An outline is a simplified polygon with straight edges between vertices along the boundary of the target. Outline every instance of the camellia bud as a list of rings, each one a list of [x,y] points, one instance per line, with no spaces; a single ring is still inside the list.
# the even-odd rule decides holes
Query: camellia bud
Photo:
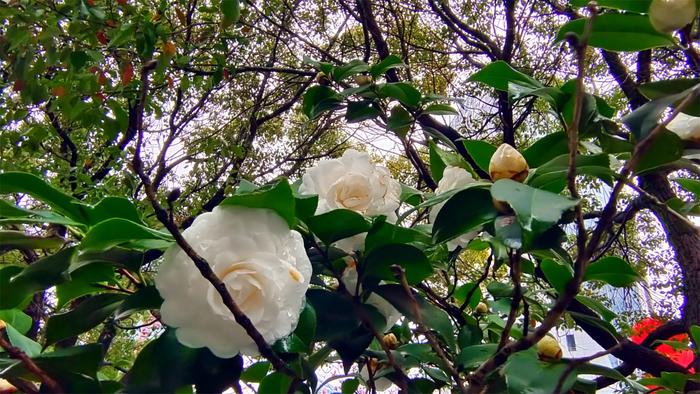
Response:
[[[549,336],[544,336],[537,344],[537,349],[540,359],[549,361],[553,361],[560,360],[563,355],[561,348],[558,342],[553,337]]]
[[[0,318],[0,330],[4,330],[6,327],[6,323],[2,320]]]
[[[649,16],[651,24],[658,32],[669,33],[682,28],[692,22],[697,15],[697,10],[695,0],[653,0],[649,8]]]
[[[476,307],[475,310],[478,314],[485,314],[487,313],[489,309],[487,305],[483,302],[479,302]]]
[[[391,349],[395,349],[398,345],[398,340],[394,334],[393,333],[389,333],[385,335],[384,335],[382,339],[383,344]]]
[[[500,179],[511,179],[522,183],[528,175],[529,167],[524,157],[518,151],[508,144],[503,143],[498,148],[491,158],[489,165],[489,175],[494,182]]]
[[[319,72],[316,76],[316,82],[321,85],[325,86],[329,86],[331,83],[331,82],[327,75],[323,72]]]
[[[353,78],[356,84],[360,86],[363,86],[368,85],[372,83],[372,79],[370,76],[359,74],[360,75],[355,75]]]

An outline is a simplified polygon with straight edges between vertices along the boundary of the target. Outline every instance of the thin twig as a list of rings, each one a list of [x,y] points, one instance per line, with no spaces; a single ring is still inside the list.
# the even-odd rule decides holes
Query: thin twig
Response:
[[[29,372],[37,376],[46,387],[47,391],[53,393],[64,393],[64,391],[57,381],[52,378],[33,361],[28,355],[18,348],[9,343],[5,338],[5,333],[6,329],[4,323],[0,329],[0,347],[6,351],[11,358],[19,360]]]
[[[426,326],[423,320],[421,311],[417,301],[407,281],[405,273],[402,267],[395,265],[392,268],[399,279],[402,287],[407,296],[413,312],[417,324],[420,331],[426,338],[434,351],[443,362],[448,371],[454,380],[460,392],[466,394],[467,392],[462,379],[459,375],[459,372],[455,369],[453,364],[449,359],[433,334]]]
[[[514,286],[513,296],[508,317],[500,338],[498,349],[499,350],[505,346],[508,342],[508,338],[510,337],[510,332],[514,324],[522,297],[521,277],[522,271],[519,251],[514,253],[510,253],[509,257],[511,265],[511,276]]]
[[[152,206],[159,221],[164,225],[174,238],[177,244],[193,262],[203,277],[211,283],[219,294],[224,304],[233,315],[236,322],[242,327],[255,343],[261,355],[271,362],[276,370],[295,378],[296,374],[288,368],[283,360],[275,353],[259,331],[255,327],[251,321],[243,312],[233,299],[226,286],[214,272],[209,263],[194,250],[185,239],[176,224],[170,218],[168,213],[159,202],[150,178],[145,173],[140,153],[143,142],[143,115],[148,85],[148,74],[155,67],[155,63],[148,63],[142,68],[141,87],[141,94],[139,102],[139,107],[136,113],[137,141],[132,162],[133,170],[139,177],[142,183],[148,199]]]

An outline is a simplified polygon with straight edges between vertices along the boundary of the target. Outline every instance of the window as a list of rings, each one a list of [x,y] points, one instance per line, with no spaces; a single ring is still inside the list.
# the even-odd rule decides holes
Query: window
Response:
[[[567,334],[566,337],[567,346],[569,351],[576,351],[576,343],[575,338],[573,334]]]

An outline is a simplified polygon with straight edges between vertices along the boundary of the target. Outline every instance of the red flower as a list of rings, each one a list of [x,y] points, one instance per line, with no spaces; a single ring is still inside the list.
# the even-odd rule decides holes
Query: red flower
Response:
[[[632,328],[633,335],[629,336],[631,341],[638,344],[642,343],[647,336],[664,322],[657,318],[648,317],[636,323]],[[667,344],[660,344],[655,350],[660,353],[669,358],[678,364],[684,367],[688,367],[693,363],[694,357],[693,351],[688,349],[682,350],[677,350]],[[679,334],[667,339],[670,341],[675,341],[684,343],[688,342],[688,334]],[[689,367],[689,373],[694,373],[694,369]]]

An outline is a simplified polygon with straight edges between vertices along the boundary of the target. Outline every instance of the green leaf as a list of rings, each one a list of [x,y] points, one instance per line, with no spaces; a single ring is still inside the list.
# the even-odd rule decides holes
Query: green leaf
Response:
[[[387,72],[388,70],[401,67],[405,67],[405,65],[399,57],[395,55],[389,55],[380,62],[374,65],[369,68],[370,73],[375,79],[378,78]]]
[[[11,325],[10,323],[6,322],[5,330],[9,341],[12,345],[20,349],[31,358],[38,356],[41,352],[41,345],[31,339],[26,337]]]
[[[113,267],[101,264],[94,264],[81,267],[71,272],[71,280],[56,286],[57,308],[61,308],[69,302],[77,298],[86,295],[104,290],[94,284],[107,282],[116,283],[115,276]]]
[[[605,13],[597,16],[594,21],[588,42],[590,46],[613,51],[620,51],[635,52],[657,47],[676,46],[672,36],[656,31],[651,24],[648,17],[641,15]],[[565,24],[559,29],[554,42],[561,42],[568,34],[572,33],[580,37],[584,30],[586,19],[576,19]]]
[[[5,217],[4,219],[0,219],[0,225],[5,224],[30,223],[49,223],[60,224],[68,226],[82,226],[82,224],[54,212],[48,211],[35,211],[26,209],[19,207],[8,201],[0,199],[0,217]]]
[[[341,106],[342,96],[329,87],[321,85],[317,85],[308,89],[303,98],[303,102],[302,106],[304,114],[308,116],[311,119],[315,119],[324,112],[336,109]]]
[[[52,249],[57,248],[63,245],[65,241],[59,237],[44,237],[28,235],[24,231],[8,230],[0,230],[0,250],[4,251],[18,249]]]
[[[222,23],[223,27],[225,28],[237,22],[240,16],[240,5],[239,0],[221,0],[220,10],[223,16]]]
[[[670,80],[664,80],[646,83],[639,86],[639,91],[646,97],[651,100],[655,100],[685,92],[697,85],[700,84],[700,78],[691,79],[677,78]],[[694,116],[700,116],[700,98],[695,97],[683,110],[684,113]],[[675,107],[681,99],[674,102]]]
[[[413,246],[404,244],[386,244],[372,249],[367,255],[363,263],[365,276],[387,281],[398,281],[391,266],[396,265],[400,266],[404,269],[408,283],[411,285],[417,284],[431,275],[433,270],[430,262],[423,252],[419,249]]]
[[[87,207],[74,198],[64,193],[50,185],[40,178],[32,174],[21,172],[5,172],[0,175],[0,194],[19,193],[25,193],[42,202],[69,218],[81,223],[87,223],[87,219],[85,214]]]
[[[641,141],[645,137],[654,129],[657,127],[659,119],[669,106],[678,101],[682,100],[690,93],[690,89],[670,96],[665,96],[646,103],[629,114],[623,117],[622,121],[632,132],[637,141]]]
[[[522,153],[531,168],[535,168],[540,166],[561,155],[568,153],[568,135],[564,132],[556,132],[547,135],[539,139],[533,144],[523,151]]]
[[[492,356],[497,351],[497,344],[487,343],[489,344],[478,344],[466,347],[461,350],[455,362],[466,369],[475,369]]]
[[[115,313],[115,319],[122,319],[138,311],[152,309],[159,309],[163,301],[155,286],[146,286],[138,290],[133,294],[130,295],[120,304]]]
[[[271,366],[270,362],[266,361],[261,361],[255,363],[251,365],[242,372],[240,379],[245,382],[258,383],[266,376]]]
[[[148,240],[155,240],[172,241],[170,234],[150,229],[144,226],[126,219],[118,218],[113,218],[101,222],[90,229],[82,240],[80,244],[81,251],[87,252],[98,251],[104,251],[114,247],[131,241]]]
[[[390,114],[387,120],[387,129],[395,133],[401,137],[405,137],[410,128],[414,121],[412,116],[400,105],[396,105],[391,109]]]
[[[91,297],[83,301],[74,309],[64,313],[54,315],[49,318],[47,323],[46,338],[46,344],[49,345],[61,340],[87,331],[101,323],[110,315],[115,311],[126,297],[126,294],[108,293],[103,293]]]
[[[364,217],[356,212],[345,209],[338,209],[305,219],[305,222],[309,228],[324,244],[329,245],[339,240],[361,233],[366,232],[370,229],[370,225]]]
[[[297,195],[295,198],[295,213],[297,217],[302,220],[314,215],[318,205],[318,195],[303,196]]]
[[[491,189],[491,194],[494,199],[507,202],[513,209],[516,213],[519,221],[523,228],[536,234],[541,233],[556,224],[564,212],[574,208],[578,202],[556,194],[534,188],[514,181],[509,179],[501,179],[494,183]]]
[[[52,352],[44,353],[33,358],[33,361],[50,376],[57,378],[59,383],[66,392],[95,392],[98,387],[96,380],[97,370],[102,360],[102,346],[98,344],[90,344],[86,345],[59,349]],[[3,377],[25,377],[28,373],[22,363],[18,363],[7,369],[3,370]],[[86,379],[90,382],[86,377],[92,377],[93,386],[85,388]],[[82,384],[82,391],[75,387],[75,383]]]
[[[679,184],[682,188],[694,195],[696,199],[700,199],[700,180],[685,178],[673,178],[673,180]]]
[[[658,135],[643,155],[639,159],[634,169],[636,174],[644,174],[668,165],[680,159],[683,155],[683,141],[675,133],[665,130]]]
[[[375,248],[381,246],[389,244],[407,244],[421,248],[432,243],[432,239],[428,234],[413,228],[407,228],[395,225],[385,221],[376,221],[370,229],[365,239],[365,253],[368,253]]]
[[[489,165],[491,158],[498,148],[486,142],[478,140],[464,140],[463,143],[468,152],[472,157],[480,169],[487,173],[489,172]]]
[[[41,290],[48,288],[63,282],[69,277],[67,271],[74,256],[75,248],[71,247],[62,250],[54,254],[40,259],[25,268],[18,273],[15,271],[8,283],[0,285],[0,308],[4,309],[17,307],[24,300],[35,292]],[[9,267],[3,269],[3,272],[12,273],[7,268],[14,269]]]
[[[488,190],[480,188],[471,187],[458,192],[451,197],[440,210],[433,225],[432,235],[435,243],[439,243],[447,241],[467,232],[476,230],[481,226],[493,220],[498,214],[492,203],[491,194]]]
[[[335,67],[332,71],[330,75],[335,82],[340,82],[349,77],[355,75],[362,73],[369,70],[369,66],[361,60],[356,59],[351,61],[344,65]]]
[[[440,115],[455,115],[459,113],[451,106],[447,104],[431,104],[421,111],[423,114]]]
[[[182,387],[195,385],[198,392],[222,392],[240,378],[242,367],[242,360],[240,356],[224,359],[216,357],[207,348],[193,349],[180,344],[177,340],[174,329],[168,329],[158,338],[150,342],[139,354],[133,366],[123,379],[125,384],[124,393],[152,393],[175,392]]]
[[[691,325],[690,329],[689,331],[694,344],[700,343],[700,326],[696,325]]]
[[[265,208],[275,211],[282,219],[286,221],[290,228],[294,228],[297,222],[296,213],[296,201],[287,179],[282,178],[268,185],[262,187],[253,191],[236,194],[223,200],[221,205],[232,205],[243,206],[251,208]]]
[[[369,119],[373,119],[382,114],[382,111],[378,107],[374,101],[368,100],[361,101],[354,101],[348,102],[345,118],[348,123],[352,123],[359,122]]]
[[[317,322],[317,315],[312,305],[307,302],[301,312],[298,321],[294,334],[308,347],[313,343],[313,338],[315,337]]]
[[[113,218],[121,218],[143,225],[144,224],[136,207],[131,201],[123,197],[115,197],[112,196],[104,198],[87,212],[89,220],[89,224],[93,226],[105,220]]]
[[[504,366],[504,371],[509,393],[549,394],[554,392],[561,378],[568,369],[568,365],[564,363],[549,363],[538,360],[537,353],[533,348],[528,350],[516,353],[510,356]],[[563,382],[560,392],[568,392],[575,382],[577,378],[576,373],[570,373]]]
[[[409,107],[417,107],[419,104],[422,97],[420,92],[410,84],[405,82],[396,82],[394,83],[389,83],[377,85],[378,87],[378,92],[381,97],[386,97],[395,99],[400,102],[400,103]]]
[[[644,14],[648,12],[652,0],[598,0],[596,2],[597,6],[601,7],[621,10]],[[570,0],[570,4],[575,7],[587,7],[589,0]]]
[[[344,394],[352,394],[356,392],[358,388],[360,383],[358,379],[347,379],[342,382],[341,387],[341,393]]]
[[[460,348],[463,348],[475,345],[480,344],[483,339],[483,332],[475,319],[471,322],[469,322],[463,326],[461,328],[458,335],[458,344]]]
[[[461,285],[454,290],[453,296],[458,303],[462,304],[466,302],[466,298],[471,291],[472,294],[467,304],[469,308],[474,309],[481,300],[483,295],[481,290],[477,283],[466,283]]]
[[[573,270],[571,266],[565,263],[562,263],[552,259],[545,259],[541,262],[540,267],[544,274],[546,279],[559,294],[564,293],[566,286],[571,279],[573,279]]]
[[[610,322],[618,316],[615,313],[606,307],[599,301],[595,299],[580,295],[576,295],[576,300],[580,302],[586,306],[600,315],[605,321]]]
[[[569,154],[563,154],[543,164],[535,170],[528,179],[527,184],[536,188],[557,192],[561,191],[565,185],[569,166]],[[598,154],[594,155],[578,155],[576,161],[576,175],[589,175],[599,178],[607,184],[612,186],[613,177],[608,154]]]
[[[359,326],[347,335],[335,338],[335,339],[329,342],[329,345],[338,352],[344,367],[346,373],[348,372],[352,365],[365,351],[370,345],[375,336],[364,326]],[[384,327],[387,322],[383,319],[375,324],[376,327]],[[379,315],[379,311],[375,313]]]
[[[626,287],[641,279],[639,275],[629,264],[619,257],[609,256],[600,259],[594,262],[587,267],[584,277],[585,281],[595,280],[604,282],[616,287]]]
[[[258,390],[258,394],[270,394],[287,393],[291,382],[291,378],[283,373],[276,371],[266,376],[260,383]]]
[[[25,334],[28,332],[32,325],[32,318],[21,310],[19,309],[5,309],[0,311],[0,319],[6,323],[11,325],[17,329],[20,333]]]
[[[416,205],[420,204],[423,194],[422,192],[412,187],[408,186],[404,184],[401,184],[401,193],[400,200],[402,203],[406,203],[415,207]]]
[[[321,324],[317,324],[316,329],[315,339],[328,341],[346,335],[357,327],[361,323],[355,313],[354,308],[350,300],[337,293],[318,289],[309,289],[306,294],[307,300],[313,307],[316,313],[317,319]]]
[[[510,91],[511,84],[525,87],[533,89],[544,88],[543,84],[533,78],[514,69],[506,62],[500,60],[491,63],[474,74],[470,76],[469,80],[482,83],[501,91]]]
[[[452,324],[447,314],[442,310],[429,303],[421,295],[413,293],[424,324],[428,328],[436,331],[451,348],[455,349],[455,336]],[[410,299],[401,285],[381,285],[374,291],[388,301],[400,312],[415,322],[419,321],[416,315]]]
[[[125,268],[136,273],[145,262],[145,258],[144,253],[118,247],[96,252],[81,252],[72,264],[70,269],[71,273],[76,270],[89,265],[98,264],[113,266]]]

